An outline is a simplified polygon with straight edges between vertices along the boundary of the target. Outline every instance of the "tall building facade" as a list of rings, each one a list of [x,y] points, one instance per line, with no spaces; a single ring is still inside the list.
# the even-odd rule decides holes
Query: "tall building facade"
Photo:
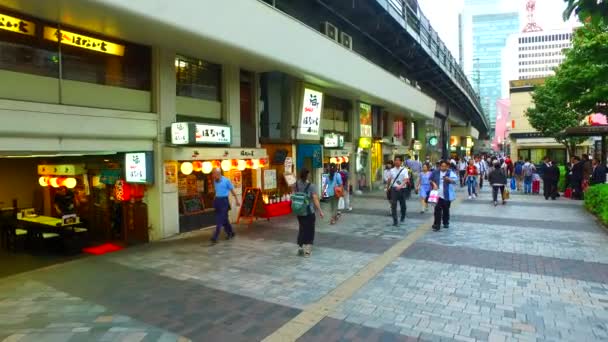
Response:
[[[496,121],[496,100],[506,97],[507,93],[503,94],[502,79],[502,53],[507,44],[507,40],[510,35],[519,31],[520,27],[520,17],[517,5],[506,1],[494,0],[487,1],[465,0],[464,19],[464,59],[465,69],[474,86],[478,89],[484,111],[488,116],[493,131]]]
[[[541,78],[554,75],[554,69],[562,63],[565,58],[565,50],[572,47],[572,29],[562,29],[549,31],[522,33],[512,35],[509,39],[505,55],[504,62],[509,64],[506,69],[509,71],[507,81]]]

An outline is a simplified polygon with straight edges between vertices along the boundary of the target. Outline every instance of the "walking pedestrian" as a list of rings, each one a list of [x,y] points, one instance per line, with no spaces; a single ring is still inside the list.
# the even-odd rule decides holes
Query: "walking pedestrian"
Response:
[[[326,193],[329,198],[330,206],[330,224],[332,225],[336,223],[338,219],[338,203],[339,199],[343,194],[343,183],[342,178],[340,174],[337,170],[336,164],[331,164],[330,166],[328,179],[325,186],[324,193]]]
[[[344,210],[348,211],[352,211],[351,201],[350,200],[351,190],[351,186],[349,182],[349,164],[347,163],[342,163],[341,166],[340,177],[341,175],[343,183],[344,191]]]
[[[507,178],[506,169],[502,168],[499,161],[495,161],[494,166],[492,170],[489,175],[488,180],[492,187],[492,193],[494,206],[497,206],[497,202],[498,192],[502,193],[501,194],[502,204],[505,205],[506,203],[505,193],[505,189],[507,182]]]
[[[560,175],[559,170],[551,161],[549,157],[545,157],[544,160],[542,176],[543,184],[543,193],[546,200],[550,198],[553,200],[556,200],[558,190],[557,187]]]
[[[421,213],[427,212],[428,208],[428,199],[430,192],[432,188],[431,183],[431,179],[432,173],[430,170],[430,165],[424,164],[422,168],[422,172],[418,178],[417,189],[421,203]]]
[[[235,238],[235,234],[229,220],[228,214],[230,207],[229,198],[229,194],[233,195],[235,199],[236,205],[238,208],[240,206],[240,202],[233,185],[228,178],[224,177],[220,168],[215,168],[212,172],[212,177],[214,181],[215,197],[213,204],[215,211],[216,228],[211,241],[213,244],[217,243],[218,238],[223,226],[228,240]]]
[[[475,165],[474,161],[470,159],[469,165],[466,169],[466,182],[468,190],[469,199],[477,198],[477,180],[479,176],[479,171]]]
[[[572,199],[579,200],[583,200],[583,191],[584,169],[584,164],[578,156],[574,156],[572,159],[571,178],[572,186],[573,190]]]
[[[606,183],[607,177],[606,172],[607,174],[606,166],[602,165],[601,161],[596,158],[595,157],[592,161],[592,174],[591,178],[590,183],[591,186],[599,184],[602,184]]]
[[[461,158],[458,163],[459,176],[460,180],[460,184],[461,188],[465,186],[466,176],[466,171],[468,164],[465,159],[466,158]]]
[[[389,185],[387,189],[390,194],[391,204],[391,212],[393,220],[393,226],[398,226],[397,207],[397,203],[399,203],[401,214],[401,222],[405,221],[406,213],[405,189],[409,180],[408,170],[402,166],[402,161],[400,157],[396,157],[394,163],[394,167],[391,171],[391,175],[389,181]]]
[[[431,177],[431,183],[434,190],[438,190],[439,198],[435,208],[433,230],[438,232],[440,229],[440,225],[443,221],[443,228],[448,229],[449,227],[451,202],[455,200],[456,198],[454,186],[458,180],[457,174],[449,169],[449,162],[445,161],[441,161],[439,170],[434,171]]]
[[[523,170],[524,182],[524,193],[527,194],[531,194],[532,192],[532,183],[534,174],[536,171],[536,167],[531,163],[529,159],[526,159],[522,169]]]
[[[515,163],[514,168],[514,173],[516,181],[516,187],[517,191],[521,192],[522,190],[522,185],[524,177],[523,174],[523,168],[524,162],[520,159]]]
[[[312,245],[314,244],[316,215],[315,210],[322,219],[324,214],[321,208],[319,198],[317,191],[317,187],[308,180],[309,170],[305,168],[301,168],[299,178],[293,187],[294,196],[291,204],[296,203],[296,198],[301,197],[300,205],[305,206],[305,210],[297,215],[299,227],[297,241],[299,247],[298,251],[298,255],[308,257],[312,254]]]

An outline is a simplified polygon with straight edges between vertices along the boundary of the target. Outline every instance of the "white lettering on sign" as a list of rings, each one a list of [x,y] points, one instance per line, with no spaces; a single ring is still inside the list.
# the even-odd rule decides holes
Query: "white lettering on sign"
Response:
[[[323,93],[313,90],[305,88],[304,93],[303,106],[301,115],[300,130],[300,134],[307,135],[318,135],[320,126],[322,105]]]
[[[227,126],[214,125],[208,124],[196,124],[196,136],[195,134],[196,143],[211,144],[231,144],[231,127]]]
[[[146,153],[126,153],[125,155],[126,183],[147,183],[147,178]]]
[[[186,145],[190,143],[189,138],[189,134],[188,123],[172,123],[171,128],[171,140],[172,144],[179,145]]]

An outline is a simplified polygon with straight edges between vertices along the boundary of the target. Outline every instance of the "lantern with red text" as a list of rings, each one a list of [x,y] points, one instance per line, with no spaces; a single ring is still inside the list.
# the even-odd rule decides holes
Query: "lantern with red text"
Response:
[[[121,179],[116,181],[114,189],[114,193],[115,197],[116,200],[121,202],[125,201],[129,201],[131,197],[131,186],[123,180]]]

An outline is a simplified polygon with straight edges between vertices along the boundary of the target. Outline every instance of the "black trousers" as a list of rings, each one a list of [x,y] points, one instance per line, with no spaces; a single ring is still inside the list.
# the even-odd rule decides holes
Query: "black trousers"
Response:
[[[543,180],[543,193],[545,198],[547,199],[550,197],[554,200],[557,196],[557,182],[553,180]]]
[[[504,202],[504,196],[505,186],[493,186],[493,201],[497,203],[498,193],[500,190],[501,198]]]
[[[405,190],[400,190],[390,189],[391,207],[391,212],[394,224],[398,223],[397,210],[397,202],[400,206],[401,216],[401,220],[404,220],[406,215],[406,209]]]
[[[465,186],[465,182],[466,170],[460,170],[459,172],[460,186],[463,187]]]
[[[297,243],[301,248],[305,244],[313,244],[315,235],[315,225],[316,217],[315,212],[306,216],[297,216],[299,224],[299,229],[298,234]]]
[[[434,217],[434,227],[439,228],[442,221],[444,225],[449,225],[450,213],[450,209],[451,203],[450,201],[439,198],[438,202],[435,206]]]

